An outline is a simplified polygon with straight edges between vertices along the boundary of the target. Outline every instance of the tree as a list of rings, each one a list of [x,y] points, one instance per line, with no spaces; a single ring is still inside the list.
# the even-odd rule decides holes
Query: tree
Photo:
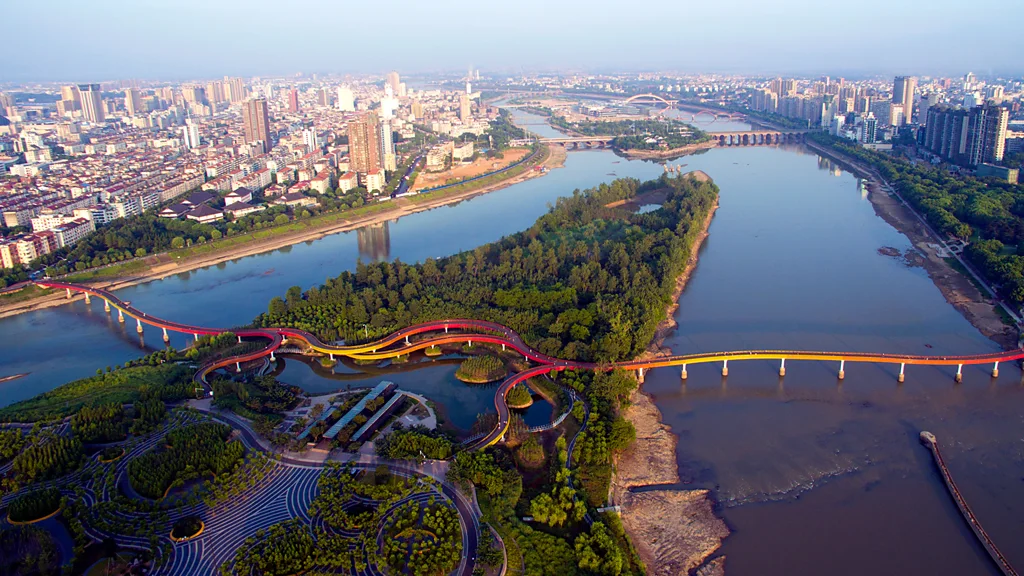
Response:
[[[142,247],[139,247],[135,252],[135,256],[140,258],[146,256],[146,249]]]
[[[627,566],[622,553],[607,527],[601,522],[594,522],[589,534],[581,534],[576,538],[575,549],[579,567],[584,570],[601,575],[614,576],[619,576]]]
[[[279,297],[273,297],[268,306],[268,313],[274,317],[280,317],[287,313],[288,308],[284,301]]]
[[[185,241],[182,237],[178,236],[172,239],[171,243],[171,247],[175,249],[180,249],[185,247]]]

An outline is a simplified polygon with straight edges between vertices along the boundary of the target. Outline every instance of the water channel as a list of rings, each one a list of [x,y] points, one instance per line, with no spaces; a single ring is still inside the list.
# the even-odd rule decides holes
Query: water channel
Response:
[[[722,380],[717,366],[693,366],[685,388],[676,369],[653,370],[645,385],[679,440],[677,456],[685,486],[710,488],[733,532],[722,548],[729,576],[811,574],[997,574],[955,509],[916,434],[925,428],[937,434],[950,469],[982,523],[1013,564],[1024,565],[1024,443],[1024,388],[1016,366],[1004,366],[996,382],[981,368],[965,370],[964,384],[954,386],[951,369],[908,367],[907,382],[897,386],[893,367],[847,364],[845,381],[836,381],[836,366],[819,363],[789,363],[784,380],[773,363],[753,362],[731,364],[728,380]],[[923,270],[877,252],[881,246],[910,249],[909,241],[876,216],[854,177],[802,147],[719,148],[671,162],[709,173],[721,188],[721,205],[676,315],[680,328],[666,343],[677,353],[762,347],[913,352],[923,354],[969,354],[997,349],[949,306]],[[448,207],[408,216],[387,225],[341,234],[119,291],[119,295],[145,311],[177,321],[226,326],[246,323],[291,285],[309,287],[354,266],[358,258],[416,261],[464,250],[528,227],[559,196],[622,176],[653,178],[663,171],[658,164],[623,160],[606,150],[569,152],[565,167],[539,178]],[[103,314],[102,305],[77,303],[0,320],[6,345],[0,351],[0,375],[28,372],[30,376],[0,385],[1,406],[139,355],[144,346],[162,346],[159,332],[147,329],[143,345],[131,324],[127,330]],[[446,404],[454,424],[465,425],[490,401],[486,387],[467,393],[453,377],[454,365],[437,364],[414,372],[372,376],[365,381],[394,380]],[[359,380],[323,378],[302,362],[289,362],[282,379],[319,391],[359,384]],[[519,119],[538,118],[515,110]]]

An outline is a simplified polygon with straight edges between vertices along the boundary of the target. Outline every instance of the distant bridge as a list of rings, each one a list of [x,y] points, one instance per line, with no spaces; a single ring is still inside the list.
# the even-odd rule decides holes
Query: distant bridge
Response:
[[[716,141],[719,147],[772,145],[803,142],[807,131],[795,130],[791,131],[773,130],[753,130],[738,132],[708,132],[709,136]],[[539,139],[540,142],[561,145],[566,148],[578,149],[601,148],[609,147],[616,136],[563,136],[565,137],[543,138]]]

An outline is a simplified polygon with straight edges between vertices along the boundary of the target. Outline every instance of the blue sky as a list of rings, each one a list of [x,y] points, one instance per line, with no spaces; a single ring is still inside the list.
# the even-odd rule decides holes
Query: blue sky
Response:
[[[1019,74],[1024,72],[1024,48],[1017,28],[1024,19],[1024,0],[622,0],[515,0],[511,2],[360,0],[38,0],[10,2],[3,8],[6,56],[0,68],[0,81],[56,80],[85,81],[124,78],[173,79],[306,73],[462,70],[471,65],[490,71],[573,69],[584,71],[619,70],[674,70],[692,72],[875,74]]]

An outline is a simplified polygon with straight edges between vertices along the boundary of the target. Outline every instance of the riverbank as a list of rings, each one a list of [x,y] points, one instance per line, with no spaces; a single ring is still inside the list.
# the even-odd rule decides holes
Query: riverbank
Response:
[[[718,147],[718,140],[712,139],[706,142],[697,143],[666,150],[646,150],[632,149],[620,150],[621,154],[630,159],[650,160],[657,159],[670,159],[702,150]]]
[[[1016,349],[1018,344],[1018,330],[1004,321],[997,302],[985,295],[967,275],[957,270],[937,251],[939,239],[935,238],[911,208],[882,189],[880,175],[873,169],[835,150],[813,142],[806,142],[809,148],[840,163],[859,177],[863,178],[868,191],[868,198],[876,214],[894,228],[905,235],[924,256],[921,263],[931,279],[947,301],[984,335],[1007,350]]]
[[[651,575],[675,576],[688,573],[704,564],[710,555],[718,549],[730,530],[715,514],[713,501],[708,490],[646,489],[639,491],[635,489],[678,484],[680,480],[676,455],[677,439],[663,422],[661,413],[649,395],[638,389],[632,394],[630,405],[623,416],[636,428],[636,439],[633,447],[616,458],[611,486],[612,502],[622,506],[621,516],[624,527]],[[698,255],[718,206],[717,201],[707,215],[684,270],[677,280],[671,303],[666,309],[666,317],[657,327],[654,338],[641,358],[649,358],[671,354],[671,350],[664,347],[664,339],[677,327],[674,318],[680,297],[698,262]],[[706,574],[720,574],[722,561],[718,561]],[[704,172],[693,172],[694,176],[703,181],[711,179]]]
[[[385,209],[363,217],[335,222],[319,227],[306,229],[235,247],[191,258],[160,263],[136,274],[105,279],[87,284],[110,290],[117,290],[218,264],[223,262],[276,250],[299,243],[317,240],[327,236],[352,230],[463,201],[544,175],[551,170],[565,166],[566,151],[561,146],[549,145],[549,155],[540,166],[547,168],[548,172],[530,169],[506,180],[475,189],[446,193],[442,192],[436,197],[425,199],[414,196],[396,199]],[[64,292],[51,292],[41,296],[0,306],[0,318],[62,305],[68,302]]]

